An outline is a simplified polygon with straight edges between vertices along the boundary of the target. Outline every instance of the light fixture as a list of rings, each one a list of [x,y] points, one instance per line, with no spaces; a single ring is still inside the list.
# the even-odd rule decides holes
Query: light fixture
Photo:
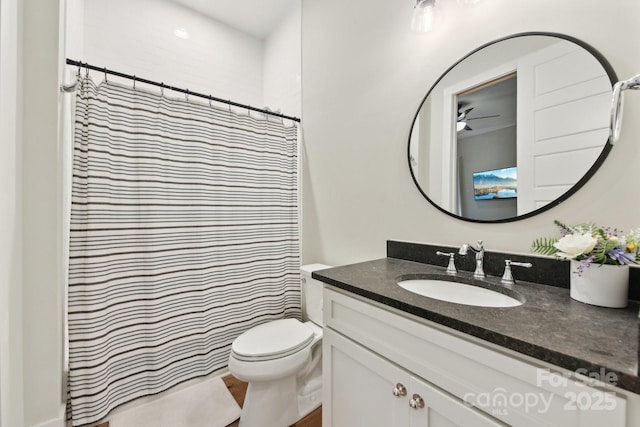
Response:
[[[420,33],[428,33],[433,27],[436,14],[436,3],[440,0],[417,0],[413,11],[411,23],[411,30]],[[457,0],[457,5],[464,7],[469,7],[478,4],[482,0]]]
[[[414,8],[411,24],[412,31],[416,32],[425,33],[430,31],[432,27],[434,18],[436,0],[418,0]]]
[[[457,132],[464,130],[467,125],[466,121],[458,121],[456,124],[456,128]]]
[[[180,28],[176,28],[173,30],[173,34],[177,37],[185,40],[190,38],[191,36],[189,32],[183,27],[178,27]]]

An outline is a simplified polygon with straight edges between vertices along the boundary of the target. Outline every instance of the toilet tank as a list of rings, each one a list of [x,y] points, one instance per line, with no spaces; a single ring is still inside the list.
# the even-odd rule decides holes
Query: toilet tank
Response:
[[[301,266],[301,281],[302,303],[302,308],[303,320],[305,321],[309,320],[318,325],[323,326],[322,312],[323,302],[322,293],[323,283],[311,277],[312,272],[324,269],[331,268],[331,266],[320,264],[309,264]]]

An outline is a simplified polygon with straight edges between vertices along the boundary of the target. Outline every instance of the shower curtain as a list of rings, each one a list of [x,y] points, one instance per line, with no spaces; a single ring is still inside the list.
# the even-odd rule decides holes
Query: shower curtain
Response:
[[[106,81],[98,85],[85,76],[76,95],[68,296],[69,360],[69,417],[75,427],[100,420],[113,408],[142,396],[159,393],[187,380],[225,369],[232,340],[253,325],[282,317],[300,317],[297,146],[297,128],[272,119],[258,118],[187,99],[176,99]]]

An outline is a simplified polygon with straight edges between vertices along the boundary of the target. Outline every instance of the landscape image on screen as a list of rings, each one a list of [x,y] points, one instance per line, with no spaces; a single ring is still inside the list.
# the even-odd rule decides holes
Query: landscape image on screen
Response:
[[[487,200],[513,198],[517,197],[517,167],[510,167],[508,168],[498,169],[473,173],[474,200]]]

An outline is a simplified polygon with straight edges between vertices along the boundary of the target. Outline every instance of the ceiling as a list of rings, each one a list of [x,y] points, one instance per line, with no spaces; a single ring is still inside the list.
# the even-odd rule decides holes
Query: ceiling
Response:
[[[171,0],[174,2],[253,36],[261,39],[265,38],[300,0]]]

